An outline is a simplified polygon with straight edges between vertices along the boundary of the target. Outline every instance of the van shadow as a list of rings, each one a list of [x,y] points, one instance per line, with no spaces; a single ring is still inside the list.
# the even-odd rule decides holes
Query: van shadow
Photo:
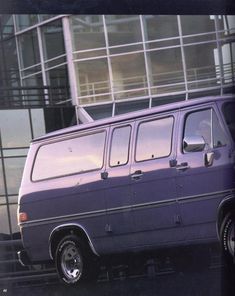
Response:
[[[17,288],[12,289],[12,295],[26,296],[30,295],[61,296],[79,295],[80,296],[104,296],[108,295],[117,296],[156,296],[172,296],[179,295],[202,296],[235,296],[234,285],[235,281],[234,270],[225,264],[221,255],[216,248],[195,247],[164,251],[156,254],[151,252],[135,255],[117,256],[113,256],[102,259],[99,278],[96,282],[85,282],[73,287],[69,287],[62,284],[56,280],[52,283],[48,283],[38,286],[32,286]]]

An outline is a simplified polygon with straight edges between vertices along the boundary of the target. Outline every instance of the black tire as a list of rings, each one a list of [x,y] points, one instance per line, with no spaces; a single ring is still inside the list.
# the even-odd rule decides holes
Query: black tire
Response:
[[[235,250],[235,240],[234,242],[235,236],[235,213],[233,212],[229,212],[224,218],[220,228],[220,236],[222,248],[224,255],[226,260],[229,260],[230,264],[234,262]]]
[[[92,267],[92,257],[88,246],[78,237],[74,235],[68,235],[61,240],[58,245],[56,250],[55,259],[55,263],[58,275],[61,281],[66,284],[71,286],[79,283],[83,281],[94,277],[95,263]]]

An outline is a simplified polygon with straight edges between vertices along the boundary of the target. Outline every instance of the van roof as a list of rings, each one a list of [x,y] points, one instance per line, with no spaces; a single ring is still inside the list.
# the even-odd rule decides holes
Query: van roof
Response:
[[[171,103],[159,106],[132,112],[107,118],[94,121],[90,123],[85,123],[83,124],[61,129],[47,134],[43,136],[33,139],[32,143],[45,140],[51,138],[72,133],[102,126],[120,122],[150,115],[169,111],[179,109],[190,106],[193,106],[214,101],[216,101],[235,98],[233,95],[224,95],[222,96],[216,96],[204,97],[200,98],[181,101],[182,102]]]

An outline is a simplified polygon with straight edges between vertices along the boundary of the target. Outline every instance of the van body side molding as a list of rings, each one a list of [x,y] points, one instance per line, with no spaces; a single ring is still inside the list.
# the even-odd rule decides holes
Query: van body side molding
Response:
[[[140,210],[144,208],[155,207],[160,207],[160,206],[176,202],[189,202],[195,199],[204,199],[217,197],[219,195],[228,194],[232,194],[235,190],[233,189],[229,189],[224,191],[212,192],[204,194],[188,196],[183,197],[175,199],[170,199],[162,201],[152,202],[146,203],[136,204],[132,206],[127,206],[112,208],[105,209],[97,211],[86,212],[75,214],[70,215],[53,217],[45,219],[39,219],[25,222],[18,224],[22,227],[30,227],[38,225],[51,223],[60,222],[57,220],[61,220],[61,222],[71,219],[79,219],[98,216],[107,213],[115,213],[133,210]],[[83,228],[80,224],[72,223],[64,224],[62,225],[76,225],[81,228],[83,229]],[[84,230],[86,233],[85,229]]]

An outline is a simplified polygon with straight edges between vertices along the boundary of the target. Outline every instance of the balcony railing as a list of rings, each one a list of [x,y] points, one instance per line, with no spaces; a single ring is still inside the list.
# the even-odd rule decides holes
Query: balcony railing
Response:
[[[71,106],[71,101],[70,92],[68,87],[8,87],[0,87],[0,108],[21,108],[36,107],[67,106]]]
[[[225,88],[231,88],[234,84],[234,75],[235,63],[226,63],[228,64],[223,64],[221,68],[217,65],[189,68],[186,73],[186,77],[185,78],[183,70],[162,72],[158,74],[155,73],[149,76],[149,87],[148,84],[146,75],[132,76],[114,80],[112,84],[113,90],[108,80],[89,83],[80,84],[80,100],[81,104],[89,104],[98,103],[101,96],[108,96],[113,92],[114,96],[116,100],[128,99],[133,97],[148,96],[149,92],[153,95],[164,94],[162,93],[171,95],[180,91],[185,93],[187,88],[189,93],[190,91],[197,92],[215,89],[225,90]],[[187,79],[187,84],[184,80]]]

